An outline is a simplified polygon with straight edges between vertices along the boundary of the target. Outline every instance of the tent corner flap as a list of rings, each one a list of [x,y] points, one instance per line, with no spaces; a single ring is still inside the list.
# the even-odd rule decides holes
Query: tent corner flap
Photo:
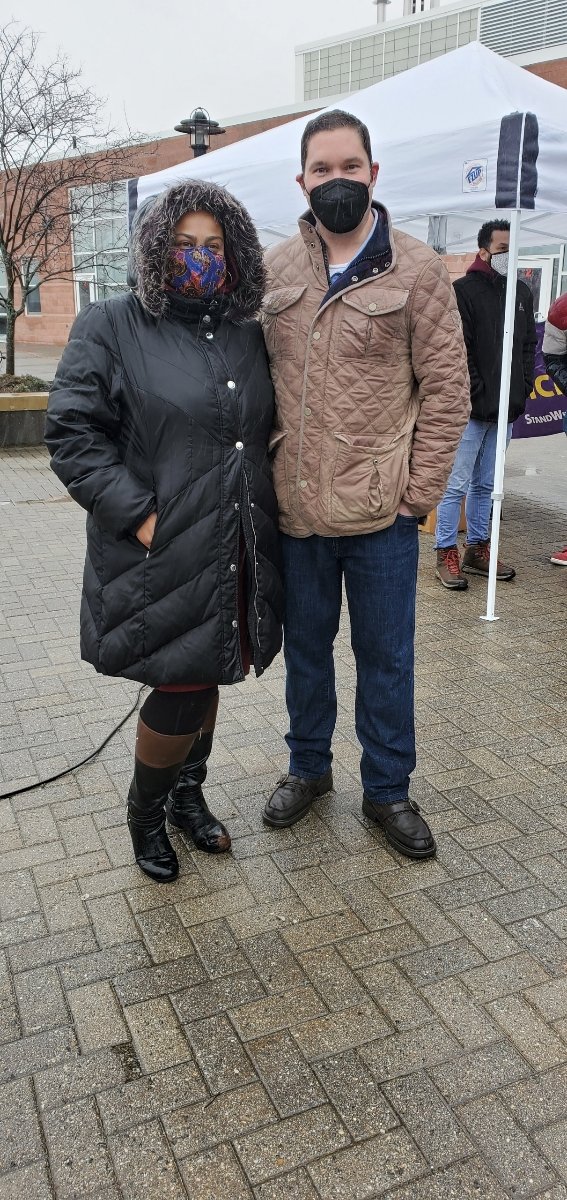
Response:
[[[537,115],[530,112],[514,112],[501,118],[498,152],[495,203],[495,208],[507,208],[534,209],[538,185],[537,161],[539,153],[539,128]]]

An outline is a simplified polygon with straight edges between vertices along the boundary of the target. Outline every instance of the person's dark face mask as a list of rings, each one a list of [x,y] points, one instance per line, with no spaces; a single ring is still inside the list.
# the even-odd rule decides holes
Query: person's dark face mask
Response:
[[[313,188],[309,196],[310,208],[317,220],[331,233],[340,234],[350,233],[360,225],[369,207],[369,184],[356,180],[345,178],[339,178],[327,181]]]

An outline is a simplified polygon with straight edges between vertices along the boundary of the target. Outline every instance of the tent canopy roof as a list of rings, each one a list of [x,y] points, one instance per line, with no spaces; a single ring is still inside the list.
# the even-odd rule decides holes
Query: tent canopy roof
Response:
[[[426,241],[430,215],[446,215],[446,245],[448,251],[466,250],[475,244],[478,226],[495,215],[496,172],[502,118],[515,112],[536,114],[539,129],[538,184],[534,210],[523,213],[521,243],[524,248],[567,240],[567,90],[545,81],[475,42],[345,98],[344,107],[367,123],[381,171],[374,196],[388,206],[395,224]],[[301,135],[309,117],[302,118],[138,180],[138,202],[185,178],[207,178],[227,187],[248,209],[265,243],[292,234],[305,203],[295,178],[300,169],[299,154]]]

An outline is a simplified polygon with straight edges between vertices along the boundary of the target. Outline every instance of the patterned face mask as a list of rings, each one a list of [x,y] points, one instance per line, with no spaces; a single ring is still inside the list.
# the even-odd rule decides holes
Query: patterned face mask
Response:
[[[225,255],[214,252],[206,246],[184,248],[176,247],[171,249],[168,272],[166,277],[167,285],[185,297],[204,299],[212,297],[225,284],[227,272]]]
[[[493,254],[491,257],[491,266],[499,275],[504,276],[508,275],[509,259],[509,252],[503,252],[498,254]]]

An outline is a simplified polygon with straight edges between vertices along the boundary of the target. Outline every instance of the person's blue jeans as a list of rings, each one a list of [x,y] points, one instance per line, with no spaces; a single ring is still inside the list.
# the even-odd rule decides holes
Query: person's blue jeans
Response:
[[[462,499],[466,495],[465,509],[468,543],[476,543],[488,539],[494,480],[497,428],[497,423],[479,421],[471,418],[464,430],[444,496],[437,508],[435,544],[439,549],[456,546]],[[511,437],[512,427],[510,423],[507,428],[507,446]]]
[[[305,778],[316,778],[326,773],[332,762],[331,743],[337,715],[333,645],[339,626],[344,575],[357,677],[355,719],[357,736],[362,746],[361,775],[365,794],[378,804],[407,798],[410,774],[415,768],[414,695],[414,645],[416,581],[418,557],[418,527],[416,518],[398,516],[394,524],[383,531],[359,536],[295,538],[282,534],[285,597],[284,650],[286,666],[286,699],[291,729],[286,738],[290,751],[290,772]]]

